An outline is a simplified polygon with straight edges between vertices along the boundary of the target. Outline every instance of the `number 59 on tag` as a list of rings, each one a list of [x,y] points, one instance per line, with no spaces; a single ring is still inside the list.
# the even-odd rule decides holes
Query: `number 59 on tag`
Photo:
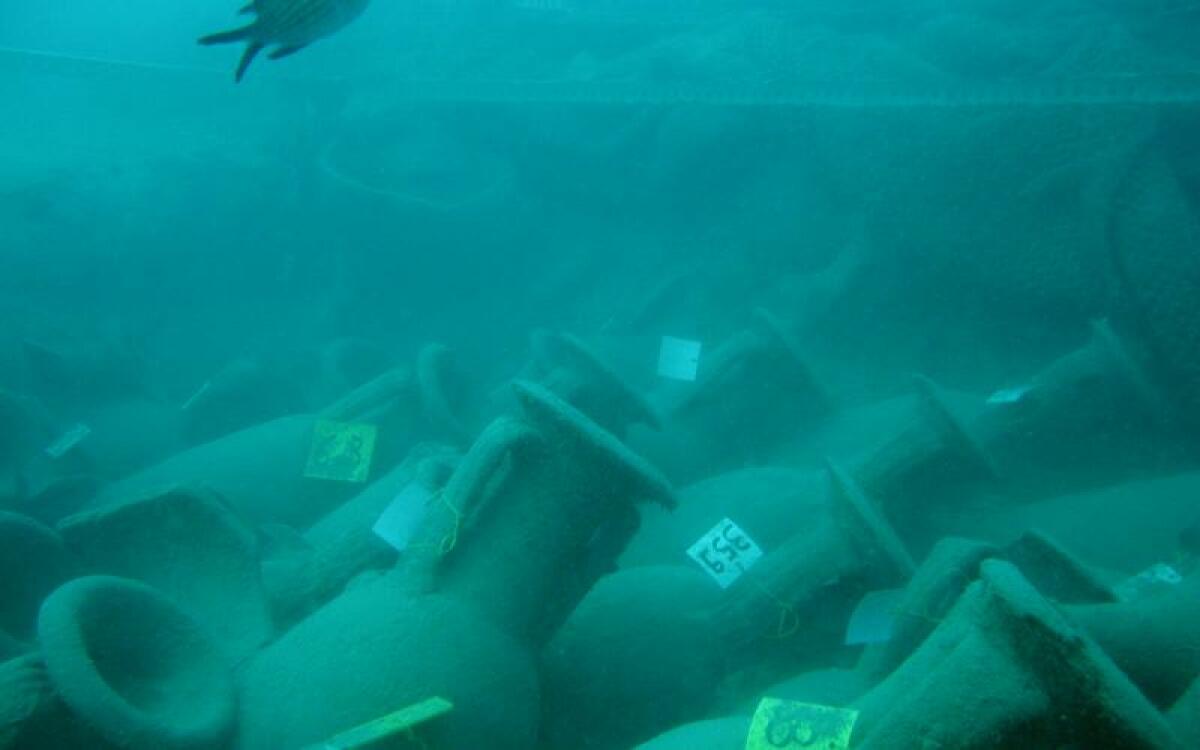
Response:
[[[721,588],[726,588],[734,582],[762,556],[762,551],[741,528],[727,517],[715,526],[688,549],[687,554],[712,576]]]

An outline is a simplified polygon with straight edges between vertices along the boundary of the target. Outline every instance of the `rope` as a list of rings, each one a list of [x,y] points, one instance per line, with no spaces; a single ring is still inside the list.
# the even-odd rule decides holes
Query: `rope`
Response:
[[[776,630],[772,638],[779,640],[784,640],[794,635],[800,628],[801,622],[799,613],[794,604],[787,601],[777,595],[756,579],[751,578],[750,581],[758,591],[775,604],[779,610],[779,616],[776,626]]]
[[[217,76],[228,79],[230,75],[229,70],[185,65],[79,55],[43,50],[20,48],[0,45],[0,59],[7,58],[51,65],[64,63],[87,68],[96,68],[129,69],[171,74],[194,74]]]
[[[729,107],[804,109],[894,109],[1090,106],[1200,103],[1200,71],[1188,71],[1160,75],[1120,73],[1044,81],[1037,79],[984,85],[916,85],[880,80],[832,80],[704,83],[648,87],[636,81],[445,80],[406,78],[372,73],[350,76],[283,77],[293,81],[338,81],[386,85],[386,95],[403,101],[441,103],[652,105],[684,104]],[[203,67],[96,57],[0,46],[0,58],[73,66],[86,69],[130,69],[163,74],[229,77],[229,70]]]
[[[410,544],[407,549],[414,551],[435,551],[440,558],[446,556],[456,548],[462,523],[462,512],[446,499],[444,490],[440,489],[431,495],[428,503],[435,504],[439,503],[449,510],[453,520],[453,525],[449,532],[443,536],[437,544]]]
[[[456,547],[459,536],[459,532],[461,527],[462,515],[461,511],[453,506],[445,497],[445,493],[439,490],[435,496],[435,500],[441,502],[453,515],[454,523],[450,533],[443,537],[438,548],[439,555],[446,556]]]
[[[451,202],[433,200],[415,193],[372,185],[347,173],[340,168],[332,156],[339,143],[336,139],[322,149],[318,158],[318,168],[325,177],[335,184],[343,188],[392,199],[402,203],[441,213],[449,213],[469,208],[482,203],[492,196],[500,195],[510,183],[509,179],[502,177],[473,195],[469,196],[462,200]]]
[[[1023,107],[1027,108],[1200,103],[1200,71],[1160,76],[1118,74],[1046,81],[1031,80],[979,85],[926,86],[876,80],[823,80],[784,82],[734,82],[648,87],[638,82],[607,81],[423,80],[380,77],[381,93],[403,100],[436,103],[554,104],[599,105],[698,105],[735,108],[816,109],[955,109]]]

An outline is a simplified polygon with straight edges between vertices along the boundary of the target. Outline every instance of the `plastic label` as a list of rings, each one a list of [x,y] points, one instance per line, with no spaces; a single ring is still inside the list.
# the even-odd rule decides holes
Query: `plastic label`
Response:
[[[661,343],[657,371],[660,376],[671,379],[686,381],[694,381],[697,374],[702,345],[700,341],[681,339],[663,335]]]
[[[712,576],[721,588],[726,588],[739,578],[762,557],[762,551],[734,522],[727,518],[716,525],[687,550],[687,554]]]
[[[1140,598],[1154,591],[1177,585],[1183,580],[1182,576],[1170,565],[1163,563],[1157,563],[1138,574],[1128,579],[1116,586],[1115,591],[1119,599],[1127,601]]]
[[[766,697],[761,700],[753,717],[744,750],[778,750],[792,748],[804,748],[810,750],[844,750],[849,747],[854,725],[859,711],[778,699]]]
[[[315,425],[309,458],[304,473],[304,477],[352,482],[364,482],[368,477],[378,429],[374,425],[362,423],[346,423],[327,420],[318,420]]]
[[[418,483],[414,482],[406,486],[391,502],[373,525],[372,531],[383,540],[398,551],[402,551],[408,546],[427,510],[432,495],[427,489]]]
[[[454,705],[449,701],[440,697],[432,697],[361,725],[341,733],[326,741],[321,747],[325,750],[357,750],[370,747],[382,746],[381,741],[409,731],[420,724],[427,722],[452,710]]]
[[[849,619],[844,643],[851,646],[886,642],[892,638],[895,621],[895,614],[903,598],[904,589],[887,589],[870,592],[863,596]]]
[[[82,423],[76,423],[70,427],[45,450],[46,454],[55,459],[61,458],[83,440],[91,433],[91,428]]]
[[[997,390],[988,397],[986,403],[990,405],[1002,405],[1018,403],[1031,390],[1031,386],[1021,386]]]
[[[1181,583],[1183,579],[1181,575],[1171,566],[1164,563],[1158,563],[1139,574],[1138,578],[1173,585]]]

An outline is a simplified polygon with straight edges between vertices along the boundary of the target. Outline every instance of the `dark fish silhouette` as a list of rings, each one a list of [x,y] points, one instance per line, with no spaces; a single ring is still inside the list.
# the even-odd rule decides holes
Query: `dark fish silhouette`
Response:
[[[253,0],[239,11],[240,14],[256,14],[256,19],[248,25],[237,29],[205,36],[198,40],[201,45],[246,42],[246,47],[235,73],[235,79],[240,82],[252,61],[265,47],[274,45],[275,49],[268,55],[269,59],[279,59],[295,53],[317,40],[335,33],[359,16],[365,9],[370,0]]]

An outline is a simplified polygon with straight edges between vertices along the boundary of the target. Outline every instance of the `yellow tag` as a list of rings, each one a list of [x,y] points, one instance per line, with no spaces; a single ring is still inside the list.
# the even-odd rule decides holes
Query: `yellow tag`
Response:
[[[448,712],[454,707],[449,701],[440,697],[432,697],[361,725],[341,733],[326,741],[322,747],[328,750],[357,750],[370,747],[383,740],[411,730],[418,725]]]
[[[375,445],[377,429],[374,425],[359,423],[345,423],[319,419],[315,426],[309,457],[304,473],[305,477],[353,482],[364,482],[368,478],[372,456]]]
[[[764,697],[759,704],[753,717],[744,750],[774,750],[794,748],[804,748],[814,750],[846,750],[849,746],[852,731],[859,711]]]

